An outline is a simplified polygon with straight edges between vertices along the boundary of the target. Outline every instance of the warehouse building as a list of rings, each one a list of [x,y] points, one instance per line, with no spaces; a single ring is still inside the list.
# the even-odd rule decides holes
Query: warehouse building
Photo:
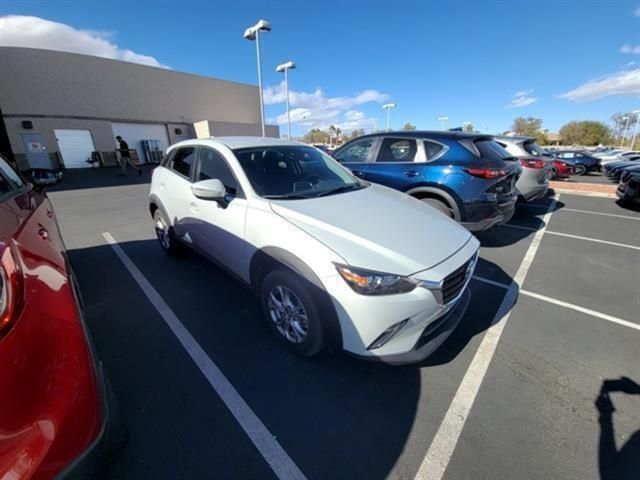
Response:
[[[66,168],[88,167],[92,159],[95,165],[116,165],[117,157],[115,136],[120,135],[125,139],[141,163],[157,160],[170,144],[199,135],[261,135],[259,93],[256,86],[119,61],[71,53],[16,47],[0,47],[0,153],[15,161],[20,169],[61,167]],[[278,126],[268,125],[266,131],[268,136],[279,137]]]

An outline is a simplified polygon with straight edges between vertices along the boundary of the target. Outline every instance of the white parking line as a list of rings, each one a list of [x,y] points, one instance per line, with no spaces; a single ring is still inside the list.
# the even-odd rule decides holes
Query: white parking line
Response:
[[[632,245],[598,239],[582,236],[547,230],[546,234],[560,236],[582,240],[587,241],[615,246],[619,247],[632,249],[636,250],[640,250],[639,246]],[[528,227],[519,225],[509,224],[503,224],[499,226],[517,229],[533,232],[538,231],[538,229],[532,227]]]
[[[603,313],[573,304],[551,297],[532,292],[524,289],[519,289],[520,294],[576,311],[617,324],[636,330],[640,331],[640,324],[638,324],[625,320]],[[481,276],[474,275],[472,279],[505,289],[510,288],[510,285],[492,280]]]
[[[487,331],[467,371],[423,460],[415,476],[416,480],[441,480],[445,472],[483,380],[496,349],[498,342],[511,313],[511,309],[517,299],[518,285],[523,283],[538,249],[555,205],[558,195],[552,201],[543,217],[544,227],[537,231],[513,280],[494,318],[491,326]]]
[[[122,249],[108,231],[102,234],[106,240],[163,319],[182,345],[239,424],[279,479],[305,479],[304,475],[293,461],[224,375],[184,326],[159,294]]]
[[[564,207],[558,211],[567,211],[581,213],[596,215],[612,217],[624,219],[629,220],[640,221],[640,217],[629,216],[617,214],[605,213],[585,210],[569,208]]]

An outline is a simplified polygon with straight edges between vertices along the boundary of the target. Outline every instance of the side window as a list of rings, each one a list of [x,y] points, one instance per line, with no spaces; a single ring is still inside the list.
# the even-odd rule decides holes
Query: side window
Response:
[[[194,164],[196,156],[196,149],[193,147],[185,147],[177,150],[174,155],[171,164],[171,168],[176,172],[188,178],[190,178],[192,168]]]
[[[225,187],[228,193],[234,195],[238,195],[239,186],[231,170],[223,156],[214,150],[207,148],[202,148],[200,156],[200,165],[196,181],[212,179],[219,179]]]
[[[417,147],[416,140],[409,139],[385,138],[382,143],[376,162],[413,162],[415,158]]]
[[[427,157],[427,161],[434,159],[437,155],[441,153],[444,148],[441,144],[425,140],[424,143],[425,150]]]
[[[0,156],[0,198],[1,198],[23,188],[25,185],[23,181],[20,177],[6,161]]]
[[[574,158],[574,153],[572,152],[566,152],[558,155],[559,158],[570,159],[570,158]]]
[[[341,150],[335,154],[335,159],[342,163],[361,163],[366,162],[370,151],[373,145],[374,139],[372,138],[368,138],[354,143]]]

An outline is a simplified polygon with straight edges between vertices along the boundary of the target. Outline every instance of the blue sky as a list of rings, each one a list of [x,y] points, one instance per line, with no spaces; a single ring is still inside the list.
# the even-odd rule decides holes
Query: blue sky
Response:
[[[497,133],[508,129],[516,115],[542,117],[544,126],[555,132],[566,121],[584,119],[608,121],[611,114],[640,108],[640,1],[494,1],[300,2],[128,1],[0,1],[0,16],[14,15],[38,17],[17,23],[15,17],[5,17],[0,26],[0,44],[57,45],[62,49],[73,49],[146,63],[160,63],[174,69],[248,83],[257,83],[254,44],[241,38],[244,29],[263,17],[271,22],[273,30],[262,37],[264,86],[268,87],[266,117],[283,121],[282,75],[275,72],[275,65],[293,59],[299,67],[289,75],[296,119],[305,116],[304,124],[294,126],[294,135],[313,126],[340,125],[346,129],[386,125],[381,103],[392,101],[398,105],[392,114],[392,126],[400,128],[407,121],[423,129],[439,128],[438,115],[448,115],[448,128],[469,120],[479,129]],[[557,96],[574,91],[564,98]]]

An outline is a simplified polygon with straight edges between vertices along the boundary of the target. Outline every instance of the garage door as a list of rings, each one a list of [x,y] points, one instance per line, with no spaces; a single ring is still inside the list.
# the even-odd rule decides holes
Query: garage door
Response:
[[[93,139],[90,130],[60,129],[56,129],[54,132],[62,159],[66,168],[82,168],[91,166],[85,161],[91,158],[91,154],[95,149]]]
[[[145,163],[146,159],[144,151],[142,147],[142,140],[157,140],[159,148],[163,153],[169,146],[169,141],[166,125],[150,124],[122,123],[112,123],[114,137],[119,135],[126,141],[130,149],[136,150],[141,163]]]

